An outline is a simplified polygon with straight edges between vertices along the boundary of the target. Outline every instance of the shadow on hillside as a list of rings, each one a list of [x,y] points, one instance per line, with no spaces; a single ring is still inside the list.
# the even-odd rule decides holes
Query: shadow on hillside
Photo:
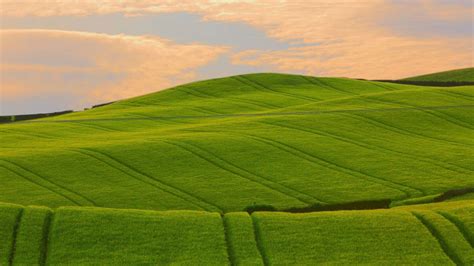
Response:
[[[244,210],[250,214],[257,211],[277,212],[300,213],[318,212],[327,211],[354,210],[363,210],[386,209],[393,207],[405,205],[421,204],[441,202],[470,193],[474,193],[474,186],[469,188],[453,189],[440,194],[427,196],[419,198],[413,198],[401,201],[394,202],[390,199],[373,200],[352,202],[336,204],[315,204],[299,208],[292,208],[280,210],[271,205],[262,205],[254,204],[246,207]]]

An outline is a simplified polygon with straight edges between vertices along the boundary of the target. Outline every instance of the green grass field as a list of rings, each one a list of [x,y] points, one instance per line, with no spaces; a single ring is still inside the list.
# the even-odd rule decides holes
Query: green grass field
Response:
[[[428,81],[451,82],[474,82],[474,68],[466,68],[464,69],[460,69],[442,72],[424,75],[420,76],[412,77],[404,79],[404,80],[413,81]]]
[[[84,111],[48,118],[0,125],[0,202],[6,202],[0,209],[0,264],[115,264],[230,264],[234,265],[345,264],[356,262],[371,264],[454,264],[469,265],[473,263],[474,207],[471,194],[457,196],[444,203],[430,203],[440,195],[453,190],[474,188],[474,86],[442,87],[417,86],[339,78],[324,78],[279,74],[251,74],[198,82]],[[354,202],[390,200],[394,208],[387,210],[343,211],[296,214],[283,211]],[[255,212],[250,216],[243,210],[261,205],[283,212]]]
[[[251,215],[244,212],[227,213],[222,217],[216,213],[197,211],[152,211],[109,209],[84,207],[63,207],[53,210],[35,207],[22,207],[18,205],[0,205],[0,210],[2,221],[0,245],[4,251],[1,256],[2,265],[10,263],[17,265],[48,264],[86,265],[163,264],[224,265],[286,265],[290,264],[311,265],[323,263],[328,264],[351,264],[355,261],[362,264],[398,264],[449,265],[455,263],[461,265],[471,265],[474,260],[473,246],[474,220],[474,203],[470,201],[461,201],[455,206],[449,203],[435,204],[429,208],[421,205],[385,210],[323,212],[296,214],[277,212],[256,212]]]

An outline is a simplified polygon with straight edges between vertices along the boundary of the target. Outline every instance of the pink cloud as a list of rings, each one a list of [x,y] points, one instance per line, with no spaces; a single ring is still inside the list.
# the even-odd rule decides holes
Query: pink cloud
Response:
[[[179,1],[165,0],[131,1],[57,1],[46,4],[38,2],[21,5],[20,9],[17,1],[10,0],[3,0],[0,13],[10,16],[39,16],[103,14],[121,12],[130,15],[143,15],[148,13],[181,12],[199,13],[206,20],[226,22],[243,22],[265,31],[269,37],[290,42],[302,42],[306,47],[291,48],[284,51],[244,51],[233,56],[233,63],[238,64],[259,66],[270,65],[279,71],[301,72],[309,74],[332,75],[371,78],[395,78],[473,65],[473,36],[453,37],[434,37],[404,36],[388,28],[379,25],[379,20],[385,16],[393,16],[415,8],[428,17],[452,21],[473,17],[474,10],[466,6],[431,0],[407,1],[391,1],[377,0],[369,1],[349,0],[343,1],[321,0],[295,1],[251,1],[183,0]]]
[[[190,81],[196,79],[195,70],[211,61],[221,54],[227,51],[227,47],[220,47],[197,44],[181,45],[158,37],[116,35],[48,30],[4,30],[0,31],[2,59],[0,63],[2,95],[2,100],[16,99],[26,96],[52,94],[62,91],[70,91],[77,95],[78,100],[76,108],[90,103],[113,100],[140,95],[169,87],[173,85]],[[50,59],[42,57],[47,54]]]

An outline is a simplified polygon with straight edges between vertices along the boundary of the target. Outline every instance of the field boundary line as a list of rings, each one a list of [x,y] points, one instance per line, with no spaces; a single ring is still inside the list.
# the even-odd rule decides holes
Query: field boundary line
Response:
[[[391,181],[378,177],[340,165],[319,157],[278,141],[269,139],[263,137],[255,136],[253,137],[258,138],[271,145],[273,145],[269,143],[277,143],[275,144],[278,149],[278,147],[298,157],[332,170],[344,173],[348,175],[374,183],[397,190],[404,193],[408,197],[412,196],[411,192],[407,191],[415,191],[424,195],[425,193],[419,189],[408,186]],[[306,157],[314,158],[312,160]],[[365,176],[365,178],[360,176]]]
[[[456,216],[444,211],[437,211],[438,214],[442,216],[451,223],[455,226],[462,235],[466,241],[467,242],[469,243],[472,248],[474,248],[474,239],[470,238],[468,234],[468,229],[466,228],[464,223],[457,217]]]
[[[49,180],[39,175],[34,173],[23,167],[15,163],[8,161],[4,159],[0,159],[0,161],[6,162],[24,171],[30,175],[35,177],[47,183],[59,188],[59,190],[64,190],[81,198],[94,206],[97,206],[95,202],[74,191],[68,189]],[[81,206],[85,206],[70,197],[64,194],[64,193],[50,187],[42,184],[28,177],[27,176],[4,165],[0,164],[0,166],[10,171],[28,181],[54,193],[68,200],[76,205]]]
[[[429,219],[424,217],[421,213],[415,212],[411,212],[420,223],[424,225],[425,228],[429,231],[433,238],[435,238],[443,251],[451,260],[454,264],[458,265],[462,265],[462,260],[458,256],[447,243],[438,230],[429,220]]]
[[[204,160],[218,168],[237,176],[245,179],[249,181],[260,185],[268,189],[279,193],[287,197],[295,199],[303,203],[307,204],[311,204],[311,202],[303,200],[295,196],[288,194],[280,189],[292,191],[292,193],[297,192],[292,189],[285,186],[281,184],[255,174],[245,169],[235,165],[208,151],[202,148],[192,144],[188,143],[181,142],[178,145],[176,142],[164,141],[164,142],[181,148]],[[190,146],[198,150],[202,153],[209,155],[215,159],[215,160],[210,159],[203,156],[203,155],[183,146],[183,144]],[[249,175],[255,178],[246,177],[246,175]],[[256,181],[255,177],[262,180]],[[221,162],[221,163],[214,162],[217,160]],[[274,188],[275,185],[280,188]],[[266,183],[262,183],[263,180]],[[242,172],[246,174],[242,174]]]
[[[13,229],[12,235],[12,239],[10,251],[9,255],[8,262],[10,266],[13,265],[15,255],[16,251],[17,238],[19,233],[21,222],[24,212],[24,208],[20,208],[15,218],[15,223]]]
[[[55,210],[50,210],[52,211],[48,211],[46,215],[43,223],[42,232],[41,247],[41,251],[39,261],[39,265],[42,266],[46,265],[47,259],[47,257],[49,253],[51,239],[52,229],[54,223],[55,215]]]
[[[140,181],[164,192],[174,196],[182,200],[202,209],[207,211],[217,209],[218,211],[222,211],[222,209],[216,205],[209,203],[198,197],[175,187],[165,183],[158,179],[154,178],[131,166],[121,161],[116,158],[102,152],[96,150],[81,148],[83,149],[77,149],[71,150],[84,155],[88,156],[109,166],[119,171],[136,180]],[[205,204],[204,205],[194,202],[180,194],[184,194],[191,198],[195,199]],[[113,164],[115,163],[130,171],[130,173]],[[106,158],[112,162],[109,162],[104,159],[99,158],[97,154]],[[146,178],[144,179],[149,179],[149,181],[143,180],[142,176]],[[136,175],[140,176],[139,179]],[[158,184],[153,184],[156,182]],[[208,208],[210,206],[213,208]]]
[[[263,244],[263,240],[262,238],[260,225],[259,225],[257,217],[256,218],[254,214],[251,214],[250,216],[252,220],[253,230],[256,244],[264,265],[266,266],[270,265],[269,259],[267,255]]]
[[[459,168],[470,173],[474,172],[473,170],[447,162],[434,160],[435,159],[426,158],[412,154],[395,150],[378,145],[373,144],[343,136],[330,132],[322,131],[319,129],[309,128],[309,129],[286,122],[284,126],[280,123],[260,122],[260,123],[272,125],[277,125],[281,127],[297,130],[321,136],[325,136],[334,139],[348,143],[370,150],[376,149],[395,154],[401,155],[405,157],[427,163],[433,165],[435,165],[441,168],[455,172],[459,174],[466,174],[466,172],[461,172],[458,170],[454,170],[444,165],[448,165],[454,168]]]

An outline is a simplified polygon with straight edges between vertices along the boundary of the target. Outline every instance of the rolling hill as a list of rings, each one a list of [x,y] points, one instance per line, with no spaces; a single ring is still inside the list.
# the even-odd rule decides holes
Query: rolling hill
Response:
[[[372,81],[279,74],[250,74],[197,82],[87,110],[48,118],[0,125],[1,140],[0,153],[0,194],[3,243],[1,262],[62,264],[119,263],[198,264],[278,264],[351,263],[443,263],[472,264],[473,208],[472,193],[456,197],[454,202],[397,207],[388,210],[288,213],[292,210],[306,211],[322,209],[327,206],[388,201],[394,206],[432,202],[441,195],[454,191],[471,191],[474,185],[474,86],[437,87],[406,85]],[[245,210],[273,210],[282,212],[255,212],[250,215]],[[34,238],[33,243],[24,237]]]
[[[407,78],[402,80],[411,81],[425,81],[448,82],[474,82],[474,68],[466,68],[464,69],[459,69],[448,71],[441,72],[430,74],[413,77]]]
[[[135,265],[139,264],[156,265],[172,264],[227,265],[286,265],[296,263],[300,265],[331,264],[382,264],[471,265],[473,261],[474,203],[470,201],[459,201],[456,205],[448,203],[421,205],[385,210],[323,212],[297,214],[278,212],[255,212],[250,215],[245,212],[232,212],[221,216],[217,213],[197,211],[160,211],[124,210],[84,207],[63,207],[53,210],[42,207],[29,207],[7,204],[0,205],[0,248],[0,262],[4,265],[59,265]]]

